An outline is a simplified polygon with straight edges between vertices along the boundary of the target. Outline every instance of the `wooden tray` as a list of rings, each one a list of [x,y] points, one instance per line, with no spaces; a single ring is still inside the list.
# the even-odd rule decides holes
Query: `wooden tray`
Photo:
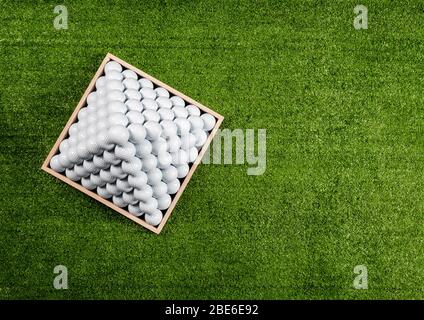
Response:
[[[203,105],[166,84],[113,55],[108,52],[75,109],[41,167],[41,169],[61,180],[98,201],[109,207],[140,225],[157,234],[161,232],[176,205],[176,204],[192,176],[197,167],[201,161],[206,151],[222,122],[224,118],[223,116]],[[160,224],[155,227],[150,225],[143,220],[133,215],[124,209],[117,206],[112,202],[101,197],[96,193],[87,189],[77,182],[72,181],[63,174],[52,170],[49,166],[50,160],[58,151],[60,143],[68,136],[68,130],[71,125],[76,122],[78,113],[81,108],[86,106],[86,98],[95,88],[95,84],[98,78],[104,74],[104,65],[111,60],[116,61],[126,68],[132,70],[140,76],[148,79],[156,85],[167,89],[171,94],[179,96],[189,103],[198,107],[199,109],[212,115],[217,119],[215,126],[211,131],[206,142],[200,151],[198,156],[181,184],[180,188],[173,198],[170,206],[166,211]]]

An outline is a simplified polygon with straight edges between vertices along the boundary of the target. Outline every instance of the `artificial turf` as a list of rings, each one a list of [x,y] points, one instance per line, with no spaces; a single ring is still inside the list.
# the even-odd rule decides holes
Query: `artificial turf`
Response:
[[[424,298],[423,147],[424,5],[423,1],[239,1],[63,1],[69,12],[68,30],[56,30],[53,26],[55,3],[50,1],[4,1],[0,2],[0,169],[0,298],[117,299],[197,298],[262,299],[331,299]],[[42,171],[40,167],[107,51],[114,54],[224,115],[223,129],[267,129],[267,169],[262,176],[247,176],[248,165],[200,165],[161,234],[157,236]],[[354,7],[358,4],[367,5],[369,12],[368,30],[353,29]],[[369,290],[353,289],[355,265],[367,265]],[[55,265],[67,265],[69,290],[54,290]]]

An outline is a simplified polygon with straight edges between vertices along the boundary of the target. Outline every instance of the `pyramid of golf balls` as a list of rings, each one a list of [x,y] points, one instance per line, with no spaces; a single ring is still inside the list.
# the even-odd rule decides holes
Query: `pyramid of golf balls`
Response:
[[[110,61],[105,65],[104,75],[97,79],[94,91],[87,96],[86,106],[79,110],[77,121],[71,125],[68,132],[69,136],[60,143],[59,153],[51,158],[50,167],[57,172],[63,172],[70,180],[77,181],[84,187],[95,192],[100,196],[111,201],[118,207],[125,208],[133,215],[144,219],[150,225],[157,226],[162,220],[164,211],[170,206],[173,197],[180,188],[180,180],[188,174],[190,166],[196,159],[210,132],[214,128],[216,121],[215,117],[208,113],[202,112],[197,106],[189,105],[179,96],[170,94],[165,88],[156,86],[148,79],[139,77],[133,70],[123,68],[117,61]]]

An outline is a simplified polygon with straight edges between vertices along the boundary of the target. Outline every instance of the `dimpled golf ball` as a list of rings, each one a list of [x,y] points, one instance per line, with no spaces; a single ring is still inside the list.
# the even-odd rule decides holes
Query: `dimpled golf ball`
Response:
[[[129,69],[125,69],[127,70],[122,71],[122,73],[125,79],[132,79],[137,80],[138,78],[137,74],[133,71]]]
[[[169,94],[168,90],[165,89],[161,87],[157,87],[155,90],[156,92],[158,97],[164,97],[169,98],[170,94]]]
[[[110,73],[114,71],[122,72],[122,67],[118,62],[114,61],[110,61],[105,65],[104,69],[106,74]]]
[[[201,117],[204,123],[204,130],[208,131],[212,130],[216,123],[216,121],[215,117],[209,114],[205,113],[206,114],[202,114]]]
[[[136,175],[129,175],[128,178],[128,182],[131,187],[139,189],[143,189],[147,184],[147,174],[141,171],[135,176]]]
[[[59,156],[58,155],[54,155],[56,156],[53,156],[50,162],[50,166],[53,170],[57,172],[61,172],[65,171],[65,167],[63,166],[62,165],[59,160]]]
[[[158,209],[157,209],[153,211],[145,214],[145,221],[149,224],[153,226],[155,226],[159,225],[163,218],[163,216],[162,212]]]
[[[169,182],[179,178],[177,168],[174,166],[171,165],[166,168],[162,170],[162,180],[165,182]]]
[[[188,164],[184,164],[176,167],[177,171],[177,177],[181,179],[182,178],[186,177],[188,173],[190,168]]]
[[[136,203],[132,205],[133,204],[128,205],[128,211],[133,215],[137,217],[142,216],[144,214],[141,210],[139,206],[136,201]]]
[[[177,96],[173,96],[169,99],[172,101],[173,106],[184,107],[185,107],[185,102],[181,97]]]
[[[166,193],[157,198],[158,204],[158,209],[160,210],[164,210],[168,209],[171,204],[172,200],[171,196],[168,194]],[[165,187],[167,188],[166,184]]]
[[[153,83],[148,79],[144,78],[141,78],[139,81],[139,82],[141,86],[141,87],[145,88],[149,88],[153,89],[154,87]]]
[[[128,109],[128,110],[133,111],[141,112],[143,110],[143,106],[141,102],[142,101],[139,101],[130,99],[125,102],[125,103]]]
[[[156,99],[157,95],[155,91],[151,88],[147,87],[142,87],[139,91],[143,99],[152,99],[152,100]]]
[[[192,105],[188,105],[187,107],[186,105],[186,108],[188,112],[191,116],[200,116],[201,113],[199,108],[196,106]]]
[[[122,83],[126,89],[130,89],[137,90],[137,92],[140,88],[140,84],[136,79],[132,78],[125,78]]]

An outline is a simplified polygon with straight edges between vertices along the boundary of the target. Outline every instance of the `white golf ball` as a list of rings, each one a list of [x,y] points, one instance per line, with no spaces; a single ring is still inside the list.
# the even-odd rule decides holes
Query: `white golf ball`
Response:
[[[180,135],[184,135],[189,133],[191,127],[190,123],[187,119],[183,118],[176,118],[173,120],[176,125],[177,125],[177,133]]]
[[[101,179],[105,182],[108,183],[114,183],[116,181],[116,177],[115,177],[111,174],[110,170],[105,169],[101,169],[99,174]]]
[[[196,147],[193,147],[189,149],[188,153],[189,157],[189,161],[188,162],[192,163],[197,159],[198,155],[198,151]]]
[[[173,105],[171,100],[169,98],[165,97],[158,97],[156,100],[156,101],[160,108],[171,109]]]
[[[68,132],[69,136],[75,136],[77,135],[79,131],[79,127],[80,127],[78,123],[74,123],[69,127]]]
[[[172,109],[172,110],[174,113],[176,118],[180,117],[181,118],[187,118],[188,116],[188,110],[187,112],[186,108],[178,106],[174,106]]]
[[[163,218],[163,215],[161,211],[157,209],[151,212],[146,212],[144,218],[147,223],[153,226],[155,226],[159,225]]]
[[[172,101],[173,106],[185,107],[185,102],[181,97],[177,96],[173,96],[169,99]]]
[[[124,126],[119,125],[115,125],[111,127],[110,127],[108,131],[108,135],[107,144],[111,143],[121,145],[123,145],[127,143],[129,138],[129,133],[128,129]]]
[[[69,168],[74,165],[74,163],[70,161],[65,153],[62,153],[58,155],[58,161],[61,166],[65,168]]]
[[[141,125],[146,121],[144,117],[140,112],[131,110],[132,111],[127,112],[126,115],[127,118],[130,124],[139,124]]]
[[[163,108],[159,108],[158,111],[157,111],[160,117],[160,120],[170,120],[172,121],[175,117],[174,113],[171,109]]]
[[[141,102],[142,101],[133,100],[129,99],[131,100],[127,100],[125,103],[130,111],[134,111],[141,112],[143,110],[143,106]]]
[[[133,204],[128,205],[128,211],[133,215],[137,217],[138,217],[144,214],[141,210],[137,201],[136,203],[132,205]]]
[[[57,172],[61,172],[65,171],[65,167],[63,166],[62,165],[59,160],[59,156],[57,155],[56,155],[52,157],[50,161],[50,166],[53,170]]]
[[[171,196],[168,194],[166,193],[157,198],[158,204],[158,209],[160,210],[164,210],[168,209],[171,204],[172,200]],[[166,184],[165,187],[167,188]]]
[[[204,145],[207,139],[207,133],[201,129],[196,129],[192,131],[193,135],[196,137],[196,141],[195,145],[196,147],[200,147]]]
[[[144,78],[142,78],[138,80],[141,86],[141,87],[145,88],[149,88],[153,89],[154,87],[153,83],[148,79]]]
[[[80,165],[76,165],[74,166],[74,170],[75,174],[76,174],[81,177],[86,177],[90,175],[90,172],[85,169],[82,164]]]
[[[169,93],[165,88],[159,87],[153,90],[157,91],[156,92],[158,97],[164,97],[169,98],[170,94]]]
[[[73,163],[80,163],[82,160],[78,154],[77,150],[78,149],[74,147],[70,147],[65,153],[68,160]]]
[[[78,120],[81,120],[87,117],[90,112],[90,109],[83,107],[85,108],[81,108],[78,113]]]
[[[109,194],[114,195],[118,195],[122,194],[122,191],[117,187],[116,183],[106,183],[106,189]]]
[[[178,127],[177,126],[173,121],[167,120],[162,120],[160,123],[160,124],[162,128],[162,134],[165,138],[167,137],[176,136],[177,134]]]
[[[121,165],[119,164],[117,165],[111,165],[110,170],[110,174],[114,177],[118,179],[123,179],[127,177],[127,175],[122,169]]]
[[[97,186],[96,184],[92,183],[91,179],[89,178],[91,177],[83,177],[81,180],[81,182],[82,186],[89,190],[92,190],[96,188]]]
[[[81,141],[83,142],[78,143],[76,151],[77,151],[77,154],[80,160],[82,160],[86,159],[90,157],[90,153],[87,148],[86,142],[85,141]]]
[[[148,172],[156,168],[157,164],[157,159],[153,154],[149,154],[145,156],[144,156],[142,160],[142,167],[145,172]]]
[[[186,177],[190,169],[188,164],[185,164],[181,165],[177,167],[176,166],[177,172],[178,172],[177,177],[181,179],[182,178]]]
[[[157,210],[158,204],[157,199],[150,197],[149,199],[143,200],[140,201],[139,206],[142,211],[146,213],[151,213],[155,211],[153,210]]]
[[[94,165],[98,168],[103,169],[108,168],[110,164],[104,160],[104,159],[102,155],[94,155],[93,160]]]
[[[186,105],[186,108],[188,112],[191,116],[200,116],[201,113],[199,108],[196,106],[192,105],[188,105],[187,107]]]
[[[135,157],[136,153],[136,149],[133,143],[128,142],[123,145],[117,145],[114,150],[115,156],[120,159],[124,161],[130,161]]]
[[[205,113],[201,115],[201,117],[204,123],[204,130],[209,131],[213,129],[216,123],[216,121],[215,117],[209,114]]]
[[[137,92],[140,88],[140,86],[139,82],[135,79],[131,78],[127,78],[123,80],[123,84],[126,89],[130,89],[137,90]]]
[[[105,86],[105,88],[109,91],[108,94],[108,96],[111,91],[118,91],[122,92],[126,89],[125,88],[121,81],[117,80],[107,80]]]
[[[120,112],[113,112],[108,115],[107,120],[110,126],[119,125],[125,127],[128,125],[129,121],[126,115]]]
[[[113,70],[109,72],[105,75],[106,80],[115,80],[122,81],[124,77],[123,77],[122,73],[114,70]]]
[[[142,190],[147,184],[147,176],[144,172],[140,172],[137,176],[131,175],[128,176],[128,182],[131,187]]]
[[[108,112],[106,113],[120,113],[125,114],[128,110],[128,109],[127,105],[120,101],[111,101],[106,105],[106,109],[100,109],[98,110],[97,115],[100,117],[102,117],[107,114],[105,114],[105,110]]]
[[[107,183],[105,182],[100,178],[100,174],[91,174],[90,177],[90,179],[92,183],[97,185],[98,186],[103,186]]]
[[[105,86],[106,82],[106,78],[103,76],[99,77],[96,81],[96,89],[98,90],[103,87]]]
[[[101,146],[97,143],[96,134],[94,134],[89,137],[86,142],[86,147],[89,153],[93,155],[96,155],[102,152],[103,148],[102,150]]]
[[[171,165],[170,166],[162,170],[162,180],[167,183],[176,179],[179,178],[177,168]]]
[[[146,87],[142,87],[139,91],[143,99],[156,99],[157,95],[155,91],[151,88]]]
[[[127,179],[117,179],[116,184],[117,187],[120,191],[129,193],[128,192],[132,191],[133,188],[130,186]]]
[[[64,139],[60,144],[59,147],[59,151],[62,152],[66,152],[70,146],[70,143],[68,139]]]
[[[137,80],[138,78],[137,74],[132,70],[128,69],[127,69],[123,71],[122,72],[123,76],[127,79],[132,79]]]
[[[65,173],[66,177],[67,177],[71,180],[73,181],[77,181],[81,179],[81,177],[80,176],[76,174],[74,169],[68,169],[70,168],[66,169]]]
[[[140,100],[141,100],[142,97],[140,92],[138,90],[132,89],[126,89],[124,92],[125,96],[126,94],[127,99]]]
[[[180,181],[177,179],[174,180],[167,183],[167,193],[169,194],[173,194],[177,193],[180,187]]]
[[[152,153],[157,156],[158,154],[162,152],[166,152],[168,147],[167,142],[164,138],[160,137],[159,138],[152,142]]]
[[[134,143],[136,144],[140,143],[144,141],[146,136],[146,131],[144,127],[140,124],[133,123],[129,125],[128,128],[130,134],[129,141]]]
[[[152,186],[153,193],[153,197],[154,197],[157,199],[162,196],[162,195],[167,194],[167,184],[161,181],[158,182],[158,183]]]
[[[141,142],[137,144],[135,144],[136,152],[136,156],[139,157],[143,158],[144,157],[152,152],[152,146],[151,142],[145,139]]]
[[[203,120],[200,116],[194,116],[192,115],[188,117],[188,119],[191,125],[191,130],[199,129],[203,129],[204,125]]]
[[[185,164],[188,162],[188,155],[186,151],[182,149],[181,149],[176,152],[172,153],[171,152],[172,160],[172,164],[175,166],[177,166]]]
[[[90,174],[94,173],[98,173],[100,170],[100,168],[96,168],[98,167],[94,164],[93,160],[84,160],[83,162],[83,166]]]
[[[146,186],[140,189],[136,188],[134,190],[134,196],[137,200],[141,201],[145,201],[151,198],[153,194],[153,192],[152,188],[148,185],[146,185]]]
[[[104,151],[103,154],[103,160],[107,163],[111,165],[116,165],[120,163],[121,161],[120,159],[116,157],[114,151]]]
[[[99,196],[106,199],[111,198],[112,196],[111,194],[107,192],[106,187],[102,187],[100,186],[98,187],[97,187],[96,191]]]
[[[159,152],[157,158],[158,162],[157,166],[159,167],[157,168],[163,169],[169,167],[172,161],[172,157],[169,152],[163,151],[161,152]]]
[[[183,135],[180,138],[181,144],[181,148],[185,150],[189,150],[191,147],[195,146],[196,141],[196,137],[194,134],[190,133]]]
[[[176,135],[171,135],[173,136],[169,136],[167,140],[167,151],[171,153],[177,152],[180,148],[181,146],[181,142],[180,138]]]
[[[129,161],[123,161],[121,164],[123,172],[129,175],[137,175],[142,169],[142,163],[140,159],[136,157],[134,157]]]
[[[147,172],[148,184],[151,185],[155,185],[160,182],[162,178],[162,174],[161,170],[157,168],[154,168]]]
[[[122,67],[118,62],[114,61],[110,61],[105,65],[104,70],[106,74],[107,74],[113,71],[123,72],[122,71]]]
[[[112,198],[113,203],[117,206],[122,208],[127,206],[127,204],[124,200],[122,196],[116,195],[115,194]]]
[[[150,121],[148,121],[144,123],[144,126],[146,130],[146,135],[147,139],[152,140],[150,141],[158,139],[161,134],[162,130],[162,128],[160,124],[156,122]]]
[[[142,114],[144,117],[146,121],[151,121],[158,122],[160,121],[160,117],[159,113],[155,111],[150,109],[147,109],[143,111]]]
[[[123,192],[122,197],[125,202],[129,205],[135,205],[137,203],[138,205],[138,200],[134,198],[133,192]]]
[[[145,98],[141,100],[141,101],[143,108],[144,109],[148,109],[156,111],[159,107],[158,103],[155,100],[147,98]]]

